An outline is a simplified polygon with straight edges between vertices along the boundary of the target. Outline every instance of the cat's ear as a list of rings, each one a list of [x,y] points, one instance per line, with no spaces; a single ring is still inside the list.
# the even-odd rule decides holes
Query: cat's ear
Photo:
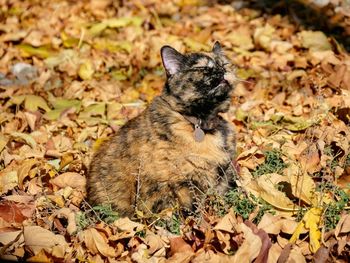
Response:
[[[217,40],[214,44],[213,49],[212,47],[212,52],[218,55],[221,55],[222,54],[222,50],[221,45]]]
[[[161,49],[161,55],[163,64],[165,69],[167,73],[167,75],[172,75],[178,72],[180,69],[184,61],[184,56],[173,48],[169,46],[163,46]]]

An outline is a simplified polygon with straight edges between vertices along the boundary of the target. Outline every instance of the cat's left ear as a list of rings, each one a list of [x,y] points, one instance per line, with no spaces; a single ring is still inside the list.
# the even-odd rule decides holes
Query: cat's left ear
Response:
[[[218,41],[216,41],[212,49],[212,52],[218,55],[221,55],[222,54],[222,50],[221,45]]]
[[[185,57],[180,53],[173,48],[169,46],[163,46],[161,49],[161,55],[163,64],[168,76],[176,73],[180,70],[182,65],[183,65]]]

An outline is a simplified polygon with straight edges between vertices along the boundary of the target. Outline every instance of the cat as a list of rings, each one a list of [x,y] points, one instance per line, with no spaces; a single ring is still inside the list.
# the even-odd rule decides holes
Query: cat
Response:
[[[234,171],[231,160],[235,152],[235,137],[232,125],[221,117],[219,113],[227,112],[230,106],[231,97],[236,81],[234,67],[223,53],[220,43],[216,42],[210,52],[203,52],[182,54],[169,46],[162,46],[161,51],[161,56],[167,77],[162,93],[152,101],[148,108],[136,118],[132,119],[119,129],[116,134],[103,143],[93,157],[87,178],[88,192],[88,199],[91,204],[110,204],[118,211],[121,216],[132,216],[136,209],[148,214],[157,213],[164,209],[178,204],[185,209],[194,209],[195,198],[212,188],[219,194],[224,194],[233,183]]]

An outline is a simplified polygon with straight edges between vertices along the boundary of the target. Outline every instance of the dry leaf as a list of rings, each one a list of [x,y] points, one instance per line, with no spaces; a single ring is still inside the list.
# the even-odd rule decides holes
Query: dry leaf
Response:
[[[36,255],[42,250],[44,250],[49,253],[52,253],[56,246],[63,249],[61,254],[56,254],[55,257],[63,258],[68,245],[65,240],[64,236],[54,234],[50,231],[43,228],[39,226],[24,226],[24,241],[26,246]]]
[[[104,234],[100,232],[93,228],[90,228],[85,230],[78,235],[80,239],[84,242],[88,250],[93,254],[101,253],[103,256],[108,257],[115,257],[116,255],[116,251],[109,245],[108,244],[108,240],[104,235]]]
[[[349,233],[350,231],[350,215],[348,214],[343,214],[340,219],[335,229],[335,236],[338,237],[340,233],[341,234]]]
[[[261,250],[262,244],[262,242],[259,236],[255,235],[250,228],[243,223],[241,223],[237,226],[237,230],[243,232],[245,240],[244,241],[237,251],[234,256],[234,260],[231,262],[240,262],[243,258],[246,259],[246,262],[252,262],[259,254]]]
[[[319,229],[319,225],[321,218],[322,212],[323,212],[321,208],[311,208],[310,210],[306,212],[302,220],[298,225],[296,231],[295,231],[290,239],[290,242],[295,243],[299,237],[304,227],[309,230],[310,244],[310,251],[314,253],[319,249],[320,245],[321,233]]]
[[[61,174],[54,178],[50,180],[51,183],[61,188],[64,188],[68,186],[77,189],[84,190],[86,185],[86,178],[83,176],[77,173],[71,172],[67,172],[62,174]]]

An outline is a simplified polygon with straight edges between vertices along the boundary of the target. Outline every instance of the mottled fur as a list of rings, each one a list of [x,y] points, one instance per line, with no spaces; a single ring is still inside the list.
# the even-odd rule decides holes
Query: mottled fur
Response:
[[[106,142],[102,144],[92,160],[88,177],[88,199],[93,204],[111,203],[122,215],[132,216],[136,207],[145,212],[158,212],[177,203],[186,208],[192,209],[195,193],[206,192],[210,187],[222,195],[228,188],[233,179],[234,174],[231,163],[235,148],[234,135],[231,125],[217,113],[228,111],[231,93],[234,85],[235,78],[232,66],[222,53],[220,45],[216,43],[212,51],[208,53],[193,53],[182,55],[172,48],[167,46],[163,47],[161,52],[164,66],[167,73],[167,80],[162,94],[154,99],[150,105],[142,114],[126,123],[119,131]],[[194,140],[194,121],[201,120],[200,126],[205,132],[204,140],[200,142]]]

